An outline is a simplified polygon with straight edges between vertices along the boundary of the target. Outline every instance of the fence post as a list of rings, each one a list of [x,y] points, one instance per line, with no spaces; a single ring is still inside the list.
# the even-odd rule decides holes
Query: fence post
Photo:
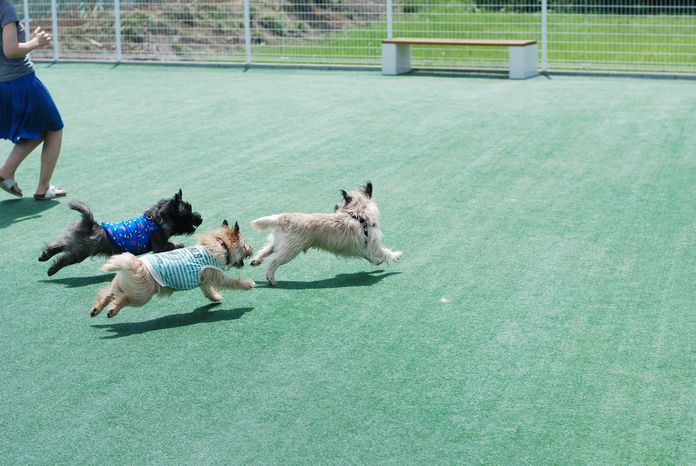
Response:
[[[393,38],[393,4],[392,0],[387,0],[386,5],[386,22],[387,34],[387,38]]]
[[[541,65],[542,71],[547,71],[548,65],[548,0],[542,0],[541,5],[542,10],[541,13],[541,56],[542,54]]]
[[[31,38],[31,27],[29,11],[29,4],[28,0],[24,0],[23,4],[24,12],[24,26],[27,32],[27,39]]]
[[[121,28],[121,21],[120,0],[114,0],[114,16],[115,38],[115,59],[116,63],[120,63],[122,58]]]
[[[53,48],[53,60],[58,62],[59,58],[59,34],[58,27],[57,4],[57,0],[51,0],[52,31],[51,29]]]
[[[250,12],[250,0],[243,0],[244,18],[244,29],[245,51],[246,57],[245,61],[246,65],[251,65],[251,35]]]

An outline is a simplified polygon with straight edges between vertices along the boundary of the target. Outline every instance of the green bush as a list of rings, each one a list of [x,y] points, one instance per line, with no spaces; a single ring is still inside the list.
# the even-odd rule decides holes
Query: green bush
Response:
[[[275,18],[270,16],[263,16],[257,20],[257,23],[266,30],[273,35],[278,36],[285,36],[286,34],[284,27],[284,22],[280,19]]]
[[[417,13],[421,11],[422,9],[422,3],[421,3],[417,0],[406,0],[403,5],[402,9],[403,13]]]

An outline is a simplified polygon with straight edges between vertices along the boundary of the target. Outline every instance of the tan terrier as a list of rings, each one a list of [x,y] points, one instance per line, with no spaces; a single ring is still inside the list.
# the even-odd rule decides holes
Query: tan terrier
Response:
[[[178,249],[167,252],[136,257],[128,252],[114,256],[100,269],[107,272],[117,272],[110,285],[102,289],[98,294],[91,316],[97,315],[111,302],[112,306],[107,315],[112,318],[125,306],[139,307],[147,303],[154,295],[167,296],[177,290],[188,290],[198,286],[207,298],[216,302],[222,299],[218,288],[249,290],[255,286],[254,281],[240,278],[230,278],[222,271],[232,266],[239,268],[243,267],[245,258],[251,256],[253,250],[244,242],[237,223],[231,228],[226,219],[220,228],[205,233],[198,238],[196,246]]]
[[[298,213],[284,213],[258,218],[251,223],[258,230],[272,229],[266,246],[257,253],[250,264],[256,266],[262,263],[264,259],[273,254],[266,269],[266,278],[271,285],[275,285],[275,272],[278,267],[289,262],[300,253],[312,248],[324,250],[340,256],[366,258],[371,264],[391,263],[399,260],[402,255],[401,251],[392,251],[382,245],[383,234],[380,228],[380,212],[372,197],[373,185],[369,182],[364,186],[353,192],[341,191],[343,199],[335,208],[333,214],[316,213],[312,214]]]

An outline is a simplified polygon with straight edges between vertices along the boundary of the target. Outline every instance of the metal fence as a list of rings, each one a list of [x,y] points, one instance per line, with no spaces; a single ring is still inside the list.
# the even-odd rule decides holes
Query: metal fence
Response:
[[[53,32],[54,48],[37,50],[32,55],[35,60],[151,61],[155,62],[379,66],[381,40],[387,37],[427,37],[493,39],[535,39],[539,41],[540,66],[547,71],[637,72],[696,75],[696,2],[692,0],[286,0],[182,0],[177,2],[161,0],[25,0],[18,10],[30,28],[40,25]],[[413,66],[424,68],[467,69],[506,69],[507,50],[455,47],[416,47],[413,53]]]

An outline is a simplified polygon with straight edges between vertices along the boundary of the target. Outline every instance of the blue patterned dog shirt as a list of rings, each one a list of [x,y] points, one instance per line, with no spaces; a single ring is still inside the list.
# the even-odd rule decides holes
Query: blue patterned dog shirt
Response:
[[[121,222],[117,223],[112,223],[102,222],[101,224],[110,240],[119,248],[123,251],[138,255],[151,251],[150,237],[161,228],[152,220],[143,215],[142,216]]]

